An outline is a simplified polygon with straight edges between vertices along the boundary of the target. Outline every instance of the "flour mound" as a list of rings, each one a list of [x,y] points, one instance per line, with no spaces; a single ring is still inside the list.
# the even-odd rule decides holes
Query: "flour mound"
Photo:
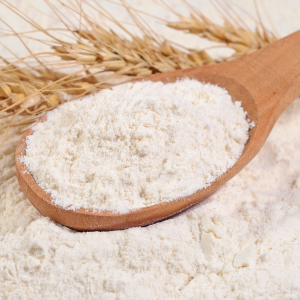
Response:
[[[34,127],[34,134],[27,138],[27,147],[24,161],[36,181],[52,198],[54,203],[68,209],[91,208],[97,210],[107,209],[122,212],[180,198],[191,194],[198,190],[206,187],[227,170],[232,167],[242,153],[248,137],[248,131],[251,126],[246,119],[247,114],[243,109],[240,102],[233,102],[229,94],[225,89],[209,84],[203,84],[193,79],[185,79],[174,83],[150,82],[128,83],[64,105],[49,114],[47,121]]]

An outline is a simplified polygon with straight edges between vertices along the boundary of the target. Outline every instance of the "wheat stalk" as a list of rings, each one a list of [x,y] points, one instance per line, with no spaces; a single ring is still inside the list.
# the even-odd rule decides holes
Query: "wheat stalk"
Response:
[[[101,72],[111,71],[116,72],[120,75],[130,76],[133,79],[146,77],[152,74],[172,71],[194,67],[214,63],[210,56],[203,51],[187,51],[179,49],[165,40],[160,39],[141,22],[131,7],[123,4],[127,10],[136,26],[141,30],[142,37],[131,34],[121,23],[102,7],[92,6],[90,3],[89,6],[96,10],[106,18],[111,20],[122,31],[130,36],[130,39],[122,37],[111,30],[107,30],[91,19],[87,13],[81,10],[79,16],[85,20],[87,30],[77,29],[73,30],[76,43],[66,43],[60,40],[55,40],[58,44],[51,47],[56,50],[55,55],[59,56],[64,60],[73,61],[79,64],[93,65],[97,68],[101,68]],[[79,15],[79,10],[73,7],[67,7]]]
[[[47,2],[66,28],[73,36],[74,42],[67,42],[54,36],[50,31],[42,28],[36,23],[6,1],[1,2],[49,38],[48,44],[52,50],[46,53],[32,54],[25,58],[18,58],[16,62],[11,63],[2,57],[3,65],[0,69],[0,118],[8,118],[6,124],[1,128],[6,130],[3,141],[0,145],[0,149],[3,144],[10,127],[30,124],[44,113],[62,104],[67,100],[72,100],[87,94],[124,82],[140,78],[145,78],[152,74],[184,69],[219,62],[212,59],[207,52],[176,46],[152,32],[132,8],[123,3],[136,26],[140,29],[142,37],[132,34],[108,12],[97,3],[93,4],[83,1],[88,7],[96,10],[106,18],[110,20],[128,35],[128,38],[123,37],[111,30],[103,28],[82,9],[82,5],[76,4],[64,5],[65,10],[80,19],[80,26],[76,27],[65,18],[66,13],[61,11],[59,7]],[[180,20],[176,22],[166,22],[166,25],[177,30],[182,30],[219,43],[225,44],[236,51],[233,57],[241,56],[252,52],[276,40],[275,36],[262,27],[262,31],[258,28],[253,32],[240,26],[234,25],[224,17],[224,26],[217,25],[195,9],[189,6],[193,12],[188,19],[176,13]],[[74,72],[68,73],[56,70],[62,67],[72,67]],[[45,55],[51,58],[59,57],[61,60],[49,63]],[[28,64],[27,59],[34,58],[38,65]],[[17,36],[21,38],[20,34],[13,32]]]

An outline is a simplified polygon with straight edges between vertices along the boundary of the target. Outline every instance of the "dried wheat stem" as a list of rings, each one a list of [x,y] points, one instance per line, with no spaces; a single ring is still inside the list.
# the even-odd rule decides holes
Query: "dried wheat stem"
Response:
[[[176,46],[163,39],[151,29],[131,7],[123,3],[133,21],[142,33],[140,37],[132,34],[109,12],[96,2],[90,2],[83,0],[84,5],[96,10],[103,16],[114,22],[120,29],[131,37],[125,39],[111,30],[106,30],[90,17],[79,2],[64,3],[63,8],[81,22],[77,28],[55,4],[47,2],[66,30],[73,35],[74,42],[69,43],[55,37],[53,29],[46,30],[29,18],[22,12],[5,1],[5,5],[30,24],[38,31],[43,33],[51,40],[44,43],[51,45],[52,52],[32,53],[28,57],[20,58],[16,57],[16,61],[12,63],[1,57],[3,65],[0,69],[0,117],[8,120],[1,129],[5,129],[4,141],[10,127],[30,124],[45,112],[59,106],[67,100],[76,99],[87,94],[111,87],[117,84],[139,78],[145,78],[152,74],[178,70],[216,63],[207,52]],[[225,45],[235,50],[235,54],[231,58],[248,54],[276,40],[276,37],[263,26],[258,27],[253,32],[244,26],[240,26],[237,22],[232,22],[224,14],[224,26],[217,25],[188,4],[189,9],[193,11],[188,18],[176,13],[180,20],[176,22],[166,22],[167,26],[178,30],[182,30]],[[63,67],[71,67],[75,70],[69,74],[56,70]],[[27,61],[32,58],[37,61],[38,66],[30,65]],[[49,57],[58,57],[62,60],[52,62],[48,62]],[[21,34],[13,32],[20,39],[26,36],[26,32]],[[62,3],[58,0],[54,3]]]

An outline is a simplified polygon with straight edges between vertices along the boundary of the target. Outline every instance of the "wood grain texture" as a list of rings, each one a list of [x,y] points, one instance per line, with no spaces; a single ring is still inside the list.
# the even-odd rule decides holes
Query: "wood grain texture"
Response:
[[[189,196],[174,201],[166,202],[135,210],[122,214],[118,214],[107,211],[95,214],[92,210],[81,209],[76,211],[66,210],[52,203],[49,194],[45,193],[36,183],[25,165],[20,158],[26,154],[26,137],[33,133],[32,127],[28,129],[21,138],[16,151],[16,163],[17,175],[20,187],[26,196],[42,215],[50,217],[54,221],[71,228],[79,230],[114,230],[150,224],[175,214],[206,198],[240,171],[251,161],[261,148],[279,116],[294,99],[300,95],[300,31],[293,34],[270,45],[252,54],[233,61],[214,65],[154,75],[146,80],[169,82],[173,82],[182,77],[194,78],[202,82],[216,84],[226,89],[234,100],[242,101],[242,106],[248,113],[250,120],[255,122],[256,126],[250,130],[250,137],[241,156],[234,166],[218,178],[207,188],[200,190]],[[36,122],[44,122],[48,116],[44,116]]]

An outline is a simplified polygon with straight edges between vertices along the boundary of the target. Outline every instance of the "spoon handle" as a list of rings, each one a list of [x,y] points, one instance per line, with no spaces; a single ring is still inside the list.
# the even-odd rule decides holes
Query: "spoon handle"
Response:
[[[272,127],[280,115],[300,94],[300,31],[296,32],[265,47],[258,51],[246,56],[221,64],[214,65],[201,68],[201,72],[211,72],[231,78],[243,85],[249,91],[256,102],[259,115],[270,115],[270,127]]]

